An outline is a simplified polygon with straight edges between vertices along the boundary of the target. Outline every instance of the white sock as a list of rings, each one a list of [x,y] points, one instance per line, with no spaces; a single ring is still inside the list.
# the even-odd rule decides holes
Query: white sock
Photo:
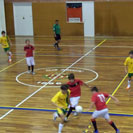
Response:
[[[61,132],[63,128],[64,124],[59,123],[59,126],[58,133],[62,133]]]
[[[129,80],[128,80],[128,87],[129,89],[131,85],[131,81]]]

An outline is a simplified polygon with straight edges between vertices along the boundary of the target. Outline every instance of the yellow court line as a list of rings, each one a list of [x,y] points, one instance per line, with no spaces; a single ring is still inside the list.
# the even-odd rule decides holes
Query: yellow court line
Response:
[[[24,58],[20,60],[15,63],[12,64],[7,67],[3,68],[5,69],[0,70],[0,72],[2,72],[8,69],[21,62],[26,58]]]
[[[118,90],[125,80],[127,78],[128,74],[125,75],[125,76],[119,84],[112,94],[113,97]],[[107,104],[110,102],[111,98],[109,98],[106,103]]]

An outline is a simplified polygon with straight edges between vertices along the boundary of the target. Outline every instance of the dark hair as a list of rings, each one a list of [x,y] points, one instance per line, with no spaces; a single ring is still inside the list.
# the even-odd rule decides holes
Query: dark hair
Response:
[[[31,42],[29,41],[31,40],[27,39],[26,38],[25,43],[27,43],[27,41]]]
[[[133,50],[132,49],[129,53],[129,54],[133,54]]]
[[[73,73],[72,73],[68,75],[68,79],[71,80],[71,79],[75,79],[75,77]]]
[[[99,91],[97,87],[95,86],[91,88],[92,93],[94,91],[98,92]]]
[[[68,90],[69,86],[66,84],[62,84],[61,86],[61,90]]]
[[[5,34],[7,32],[3,31],[2,30],[1,34]]]
[[[55,22],[58,22],[60,20],[55,20]]]

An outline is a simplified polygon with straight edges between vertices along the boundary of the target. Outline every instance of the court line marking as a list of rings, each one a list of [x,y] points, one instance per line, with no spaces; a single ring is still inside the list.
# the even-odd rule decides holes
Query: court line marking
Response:
[[[96,76],[92,79],[90,80],[85,82],[85,83],[89,83],[95,81],[99,76],[97,72],[93,70],[85,68],[75,67],[71,67],[71,69],[77,69],[81,70],[79,69],[89,71],[95,74]],[[28,72],[26,71],[24,72],[23,72],[17,75],[16,77],[16,81],[20,84],[27,86],[34,87],[41,87],[43,86],[29,84],[22,82],[19,80],[19,77],[24,74]],[[57,68],[64,68],[65,70],[65,67],[48,67],[46,68],[41,68],[35,69],[35,71],[38,70],[44,69],[44,70],[48,69],[52,69],[53,68],[54,69],[55,68],[59,69]],[[47,88],[50,87],[48,88],[55,87],[53,88],[57,87],[57,88],[61,86],[56,85],[58,86],[52,86],[48,85]]]
[[[26,58],[24,58],[20,60],[15,63],[12,64],[8,66],[1,70],[0,71],[1,72],[2,72],[8,69],[21,62]]]
[[[128,75],[127,73],[122,80],[120,82],[117,87],[116,87],[111,95],[114,96],[115,94],[121,86],[127,77]],[[107,105],[110,101],[112,99],[110,98],[109,98],[106,102]]]
[[[45,87],[51,82],[56,79],[56,78],[62,74],[70,68],[76,64],[89,54],[93,51],[98,47],[103,44],[106,40],[105,38],[103,41],[102,41],[97,45],[91,49],[85,54],[82,56],[77,60],[69,66],[56,76],[54,77],[52,78],[54,79],[49,80],[49,82],[38,89],[31,94],[19,103],[14,107],[18,107],[30,98],[41,90]],[[13,111],[15,110],[13,109],[10,110],[0,117],[0,120],[7,116],[9,114]]]
[[[36,111],[49,112],[54,112],[58,111],[56,109],[52,109],[38,108],[31,108],[21,107],[15,108],[17,107],[10,107],[12,106],[8,107],[4,106],[6,107],[0,107],[0,109],[11,109],[18,110],[31,111]],[[122,116],[133,117],[133,114],[123,113],[114,113],[110,112],[109,114],[113,116]],[[92,111],[88,112],[82,112],[82,114],[91,114],[94,112]],[[73,110],[73,112],[74,112],[74,111]]]

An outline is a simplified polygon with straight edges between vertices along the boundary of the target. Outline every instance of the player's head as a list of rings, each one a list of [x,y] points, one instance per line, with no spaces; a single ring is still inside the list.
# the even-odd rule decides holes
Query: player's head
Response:
[[[59,24],[59,20],[55,20],[55,23],[58,24]]]
[[[25,42],[28,46],[30,44],[30,40],[28,39],[26,39]]]
[[[74,74],[72,73],[71,72],[68,76],[68,78],[70,82],[74,82],[75,78]]]
[[[94,93],[99,91],[97,87],[95,86],[91,88],[91,92]]]
[[[129,55],[132,59],[133,57],[133,51],[132,49],[129,53]]]
[[[62,84],[60,88],[63,94],[66,94],[69,87],[67,84]]]
[[[1,34],[3,36],[5,36],[6,32],[4,31],[2,31]]]

